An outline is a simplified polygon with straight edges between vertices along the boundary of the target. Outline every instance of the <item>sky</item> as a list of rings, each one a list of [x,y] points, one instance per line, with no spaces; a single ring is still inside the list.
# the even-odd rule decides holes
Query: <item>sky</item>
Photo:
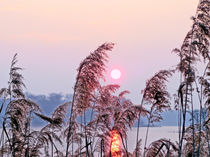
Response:
[[[195,15],[198,0],[152,0],[148,1],[142,0],[11,0],[0,1],[0,88],[7,86],[9,69],[12,57],[16,53],[18,53],[18,65],[24,68],[23,73],[27,87],[26,91],[35,94],[48,94],[54,92],[67,94],[72,93],[76,75],[76,70],[82,60],[99,46],[105,42],[111,42],[116,43],[113,51],[108,53],[110,58],[107,67],[107,75],[112,68],[117,67],[121,69],[124,77],[118,82],[121,86],[121,90],[128,90],[131,92],[128,97],[136,103],[140,103],[140,91],[144,88],[146,80],[162,69],[167,69],[177,64],[179,59],[175,54],[171,53],[172,49],[180,47],[186,34],[192,25],[191,16]],[[116,83],[107,76],[106,83]],[[176,83],[173,87],[178,88]]]

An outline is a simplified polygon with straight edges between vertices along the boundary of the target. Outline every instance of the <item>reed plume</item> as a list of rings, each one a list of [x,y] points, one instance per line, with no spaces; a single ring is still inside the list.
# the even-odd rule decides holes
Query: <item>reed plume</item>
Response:
[[[90,107],[90,103],[91,97],[95,89],[100,86],[99,80],[104,78],[103,74],[105,70],[105,64],[107,60],[108,56],[106,52],[107,51],[111,51],[114,45],[113,43],[105,43],[102,45],[92,53],[83,60],[80,64],[80,65],[78,69],[78,73],[76,78],[76,82],[74,87],[74,91],[71,110],[71,115],[70,115],[68,131],[67,140],[66,157],[67,157],[70,141],[70,136],[74,136],[71,133],[72,126],[71,124],[74,120],[77,115],[76,113],[80,113],[80,114],[89,107]]]

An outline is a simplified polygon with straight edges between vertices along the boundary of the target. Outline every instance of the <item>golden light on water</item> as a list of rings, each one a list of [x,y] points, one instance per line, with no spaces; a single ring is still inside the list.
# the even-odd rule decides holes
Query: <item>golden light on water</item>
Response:
[[[122,156],[121,153],[122,155],[121,150],[121,138],[119,133],[117,132],[119,131],[113,130],[111,132],[111,156],[114,157],[121,157]]]

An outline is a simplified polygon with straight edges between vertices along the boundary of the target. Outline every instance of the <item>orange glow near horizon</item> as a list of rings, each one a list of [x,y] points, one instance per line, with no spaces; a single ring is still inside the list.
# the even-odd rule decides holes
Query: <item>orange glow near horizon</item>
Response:
[[[111,132],[111,156],[114,157],[121,157],[122,156],[121,147],[121,138],[118,132],[119,131],[113,130]]]

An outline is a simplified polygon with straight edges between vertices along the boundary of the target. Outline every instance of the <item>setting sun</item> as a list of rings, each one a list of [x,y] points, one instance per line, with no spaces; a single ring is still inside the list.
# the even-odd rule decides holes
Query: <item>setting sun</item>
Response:
[[[121,75],[121,71],[118,69],[113,69],[111,72],[111,76],[112,78],[118,80],[116,79],[120,79]]]

